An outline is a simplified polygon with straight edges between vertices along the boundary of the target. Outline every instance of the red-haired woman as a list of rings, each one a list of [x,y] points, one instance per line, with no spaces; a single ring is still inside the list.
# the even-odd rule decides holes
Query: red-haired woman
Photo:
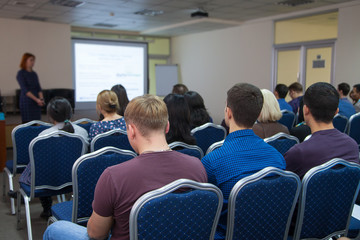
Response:
[[[20,65],[21,70],[18,71],[17,76],[17,80],[19,84],[21,89],[20,98],[20,110],[22,118],[22,122],[25,123],[34,120],[41,120],[41,107],[45,105],[42,91],[37,74],[33,70],[35,62],[35,56],[30,53],[25,53],[22,58]]]

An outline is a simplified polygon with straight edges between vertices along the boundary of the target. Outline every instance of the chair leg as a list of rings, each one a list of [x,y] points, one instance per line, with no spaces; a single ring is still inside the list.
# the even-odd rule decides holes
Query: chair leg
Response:
[[[13,191],[14,190],[13,185],[13,180],[12,175],[8,175],[9,187],[9,191]],[[11,206],[11,214],[14,215],[15,215],[16,211],[15,213],[15,202],[14,198],[10,198]]]
[[[6,185],[5,187],[6,175],[5,177],[6,173],[4,170],[3,175],[3,200],[5,203],[6,197]]]
[[[65,202],[66,201],[65,196],[65,194],[63,194],[61,195],[62,199],[62,202]]]
[[[26,196],[24,196],[25,208],[26,213],[27,227],[28,236],[28,240],[32,240],[32,231],[31,220],[29,204],[29,198]]]
[[[22,195],[19,193],[21,192],[17,192],[17,230],[20,230],[21,229],[20,225],[21,219],[21,201]]]
[[[60,195],[57,195],[57,199],[58,203],[61,203],[62,202],[61,199]]]

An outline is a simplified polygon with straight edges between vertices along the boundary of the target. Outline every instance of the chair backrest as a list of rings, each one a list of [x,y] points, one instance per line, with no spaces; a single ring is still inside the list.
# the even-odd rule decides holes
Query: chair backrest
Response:
[[[90,132],[90,128],[92,124],[96,122],[96,121],[86,118],[82,118],[80,119],[79,119],[73,122],[73,124],[75,124],[83,128],[88,132]]]
[[[353,138],[359,145],[360,143],[360,113],[355,113],[357,114],[352,115],[349,120],[348,132],[349,136]]]
[[[72,170],[73,192],[72,222],[77,223],[87,221],[91,215],[92,211],[92,202],[94,198],[94,192],[98,179],[106,168],[125,162],[137,156],[136,153],[126,150],[122,150],[112,147],[106,147],[94,152],[81,156],[74,164]]]
[[[200,160],[202,159],[204,155],[203,152],[200,147],[199,147],[195,145],[189,145],[185,143],[181,142],[173,142],[169,144],[169,147],[174,150],[182,153],[185,154],[199,158]]]
[[[296,226],[294,235],[294,239],[328,239],[335,235],[347,234],[350,222],[352,212],[356,197],[359,191],[360,167],[357,163],[351,163],[342,159],[337,158],[319,166],[313,168],[308,171],[303,178]]]
[[[29,148],[30,142],[40,134],[44,130],[52,126],[52,124],[39,121],[32,121],[27,123],[16,126],[12,131],[13,156],[13,174],[15,177],[17,167],[26,167],[30,160],[29,155]]]
[[[209,150],[207,150],[205,155],[206,155],[218,148],[220,148],[223,144],[225,140],[223,140],[212,144],[208,149]]]
[[[334,127],[340,131],[341,132],[346,132],[348,125],[349,121],[348,121],[347,117],[344,116],[339,114],[336,114],[334,118],[333,119],[333,123]]]
[[[37,137],[31,141],[29,148],[29,152],[31,167],[31,198],[34,197],[35,190],[43,189],[52,190],[58,190],[72,185],[72,167],[76,160],[85,153],[87,149],[87,145],[83,137],[79,135],[62,131],[56,131],[46,135]]]
[[[283,133],[278,133],[273,136],[264,139],[265,142],[272,146],[276,149],[283,155],[292,147],[296,144],[300,143],[299,142],[299,141],[296,137]]]
[[[107,132],[96,135],[91,142],[90,148],[92,152],[100,149],[105,147],[112,146],[120,149],[134,151],[130,144],[127,136],[127,132],[121,129],[114,129]]]
[[[151,239],[192,239],[203,240],[213,239],[218,222],[223,202],[223,197],[221,191],[214,185],[207,183],[200,183],[190,180],[184,179],[180,179],[169,184],[163,187],[145,194],[136,201],[131,210],[129,223],[130,235],[130,240]],[[175,192],[179,189],[191,189],[184,192]]]
[[[293,212],[300,192],[301,184],[299,177],[294,173],[285,171],[272,167],[268,167],[250,176],[244,178],[240,180],[235,184],[230,193],[228,203],[228,214],[226,240],[236,239],[251,239],[286,240],[287,238]]]
[[[225,139],[226,135],[226,129],[220,125],[218,125],[211,123],[207,123],[203,125],[198,127],[191,130],[191,135],[193,135],[197,141],[197,145],[201,148],[203,152],[206,152],[209,147],[214,143]]]
[[[281,110],[282,116],[280,120],[278,120],[278,122],[286,126],[289,130],[290,131],[293,126],[294,126],[296,118],[296,116],[292,111],[286,110]]]

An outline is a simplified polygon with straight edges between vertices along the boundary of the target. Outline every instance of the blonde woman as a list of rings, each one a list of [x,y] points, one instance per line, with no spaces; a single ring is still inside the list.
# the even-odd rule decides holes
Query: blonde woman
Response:
[[[97,98],[96,109],[99,115],[101,114],[105,117],[100,121],[92,124],[90,128],[89,136],[91,141],[96,135],[115,129],[122,129],[126,131],[126,126],[125,121],[123,117],[117,113],[119,109],[119,105],[117,96],[115,92],[108,90],[103,90],[98,94]]]
[[[284,133],[289,134],[288,128],[285,126],[277,122],[282,116],[280,109],[279,104],[276,98],[272,92],[266,89],[262,89],[261,91],[263,95],[264,103],[260,114],[258,118],[258,122],[253,126],[253,130],[255,134],[261,138],[265,138],[270,137],[280,132]]]

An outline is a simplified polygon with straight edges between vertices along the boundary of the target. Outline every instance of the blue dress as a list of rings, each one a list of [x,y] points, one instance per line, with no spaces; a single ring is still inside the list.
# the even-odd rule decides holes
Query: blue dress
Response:
[[[31,92],[34,96],[39,97],[39,92],[42,91],[37,74],[33,71],[29,72],[25,70],[19,70],[16,77],[21,89],[20,98],[20,110],[22,118],[22,123],[28,122],[34,120],[41,120],[41,107],[33,100],[26,95],[27,92]]]

